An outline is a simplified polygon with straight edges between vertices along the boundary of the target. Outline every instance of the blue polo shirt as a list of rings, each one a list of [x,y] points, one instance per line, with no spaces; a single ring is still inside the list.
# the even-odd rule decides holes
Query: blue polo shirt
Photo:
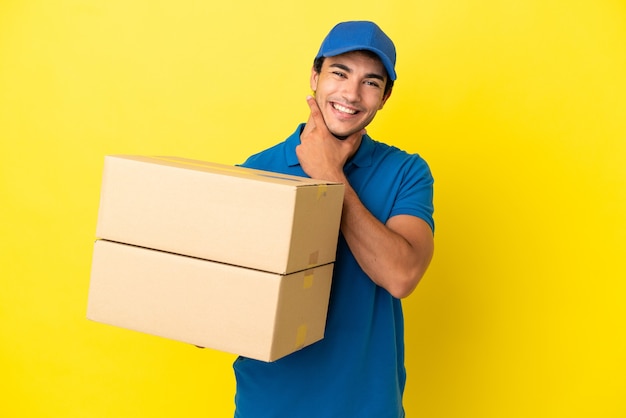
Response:
[[[240,357],[233,363],[237,384],[235,418],[404,418],[402,399],[406,378],[404,362],[404,326],[401,302],[369,279],[359,266],[340,233],[332,284],[328,315],[324,339],[272,363]],[[357,152],[346,165],[344,170],[351,185],[370,212],[383,223],[393,216],[403,214],[416,216],[426,221],[434,231],[433,212],[433,179],[427,163],[419,156],[376,141],[365,135]],[[305,177],[295,152],[304,124],[300,124],[294,133],[283,142],[249,158],[242,166]]]

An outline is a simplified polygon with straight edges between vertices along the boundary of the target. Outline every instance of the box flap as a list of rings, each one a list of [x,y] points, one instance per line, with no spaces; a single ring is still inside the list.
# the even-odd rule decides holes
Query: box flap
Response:
[[[154,164],[158,164],[181,168],[244,178],[260,181],[274,183],[285,185],[293,185],[296,187],[317,186],[321,185],[340,184],[339,183],[299,176],[271,172],[238,166],[232,166],[228,165],[173,156],[153,156],[123,155],[108,155],[106,158],[117,158],[130,159],[136,161]]]

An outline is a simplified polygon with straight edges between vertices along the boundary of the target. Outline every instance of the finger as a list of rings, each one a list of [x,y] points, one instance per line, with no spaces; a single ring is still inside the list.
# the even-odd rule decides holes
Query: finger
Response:
[[[313,122],[315,127],[319,127],[328,130],[327,128],[320,109],[314,97],[309,95],[307,98],[307,102],[309,106],[310,110],[310,118]]]

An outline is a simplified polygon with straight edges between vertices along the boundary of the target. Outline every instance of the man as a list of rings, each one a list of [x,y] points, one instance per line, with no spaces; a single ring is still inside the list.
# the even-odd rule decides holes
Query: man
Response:
[[[389,99],[396,76],[394,44],[375,23],[362,21],[342,22],[332,29],[323,42],[314,62],[309,83],[316,97],[306,97],[311,112],[308,120],[283,142],[249,158],[243,165],[248,167],[345,183],[346,188],[325,338],[271,364],[240,357],[234,363],[237,385],[235,418],[285,417],[396,418],[405,416],[402,401],[406,377],[404,365],[404,331],[401,299],[411,294],[428,267],[433,254],[432,177],[426,162],[420,157],[373,140],[365,133],[365,128]]]

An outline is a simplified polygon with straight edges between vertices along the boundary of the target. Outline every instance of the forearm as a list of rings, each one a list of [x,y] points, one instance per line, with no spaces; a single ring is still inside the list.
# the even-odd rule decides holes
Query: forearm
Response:
[[[401,298],[408,296],[415,288],[424,274],[432,258],[433,250],[432,233],[426,223],[414,217],[408,216],[394,218],[386,225],[377,220],[362,203],[350,184],[345,182],[346,188],[341,226],[342,232],[352,252],[360,266],[373,282],[389,291],[394,297]]]

